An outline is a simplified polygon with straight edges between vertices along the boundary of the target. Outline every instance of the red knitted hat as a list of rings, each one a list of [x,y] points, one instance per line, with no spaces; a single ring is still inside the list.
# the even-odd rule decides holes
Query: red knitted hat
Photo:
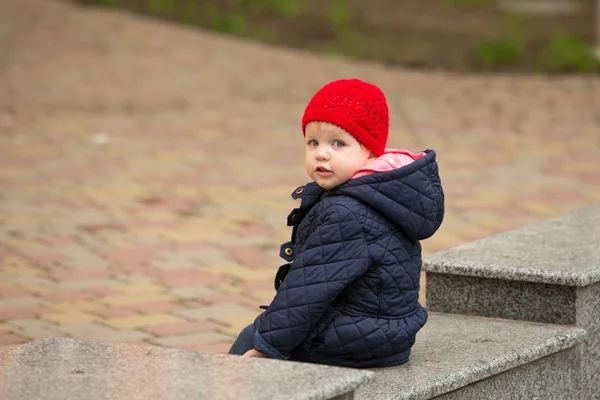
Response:
[[[313,97],[307,106],[302,119],[302,129],[304,136],[307,123],[314,121],[319,121],[331,123],[343,129],[351,134],[377,157],[383,154],[388,137],[389,119],[387,102],[383,93],[377,86],[355,79],[346,79],[331,82],[322,87]]]

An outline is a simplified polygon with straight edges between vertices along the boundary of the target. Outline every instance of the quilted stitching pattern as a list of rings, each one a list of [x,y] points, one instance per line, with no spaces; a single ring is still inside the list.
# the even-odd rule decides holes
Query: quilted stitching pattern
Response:
[[[301,197],[300,220],[294,222],[295,236],[293,262],[272,303],[256,320],[257,335],[256,348],[272,357],[297,359],[305,361],[355,367],[370,367],[399,364],[407,361],[418,330],[426,323],[427,313],[418,303],[421,251],[419,240],[430,236],[440,227],[444,212],[444,199],[433,151],[427,151],[425,157],[397,170],[370,175],[352,180],[326,193],[314,183],[305,186],[292,197]]]

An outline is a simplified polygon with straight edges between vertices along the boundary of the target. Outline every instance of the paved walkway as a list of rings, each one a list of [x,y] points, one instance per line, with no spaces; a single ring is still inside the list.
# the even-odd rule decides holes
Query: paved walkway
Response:
[[[87,10],[56,0],[1,0],[0,9],[0,346],[8,346],[45,336],[62,335],[111,341],[147,341],[160,345],[217,352],[226,350],[237,332],[248,323],[273,296],[272,279],[282,261],[277,257],[279,245],[290,237],[284,219],[295,204],[288,195],[304,181],[300,119],[305,103],[316,89],[331,79],[354,76],[379,83],[388,95],[392,121],[390,146],[412,149],[436,148],[447,197],[447,217],[437,236],[423,243],[428,253],[600,202],[600,79],[591,77],[459,76],[435,72],[421,73],[320,58],[316,55],[255,44],[120,13]]]

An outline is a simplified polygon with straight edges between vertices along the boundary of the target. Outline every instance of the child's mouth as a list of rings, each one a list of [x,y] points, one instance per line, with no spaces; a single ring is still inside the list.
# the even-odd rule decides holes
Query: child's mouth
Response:
[[[321,166],[317,166],[315,169],[316,174],[322,176],[326,176],[332,174],[332,171],[326,168]]]

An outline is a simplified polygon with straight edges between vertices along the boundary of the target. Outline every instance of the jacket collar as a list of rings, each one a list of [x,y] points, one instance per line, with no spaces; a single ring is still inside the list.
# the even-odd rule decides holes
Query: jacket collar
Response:
[[[294,190],[291,195],[293,199],[301,198],[301,202],[300,209],[310,209],[318,202],[325,192],[326,191],[313,181],[307,184],[299,187]]]

